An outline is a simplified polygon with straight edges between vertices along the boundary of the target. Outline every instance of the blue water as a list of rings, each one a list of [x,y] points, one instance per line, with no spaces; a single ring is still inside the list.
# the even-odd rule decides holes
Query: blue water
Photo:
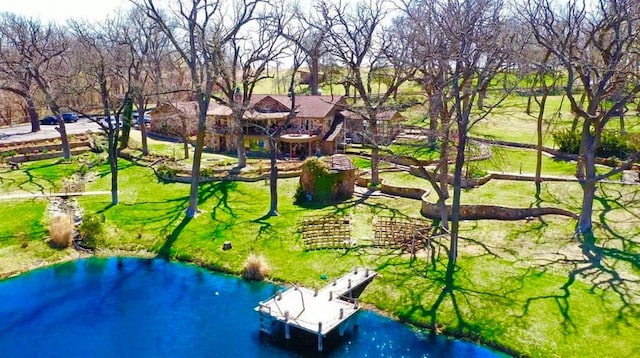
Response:
[[[260,337],[257,313],[253,310],[259,301],[270,297],[278,287],[270,284],[245,281],[231,276],[213,273],[193,266],[159,260],[149,260],[126,258],[96,259],[92,258],[38,270],[0,282],[0,356],[9,357],[271,357],[319,355],[314,344],[306,351],[299,347],[276,344]],[[368,311],[361,311],[357,317],[357,329],[348,331],[339,343],[327,346],[321,355],[335,357],[494,357],[502,355],[474,344],[423,334],[392,320]]]

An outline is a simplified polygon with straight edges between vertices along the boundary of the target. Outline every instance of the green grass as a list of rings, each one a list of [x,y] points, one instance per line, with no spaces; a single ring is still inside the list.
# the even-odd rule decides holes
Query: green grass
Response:
[[[364,293],[362,301],[377,306],[402,320],[422,325],[431,324],[433,316],[430,310],[443,285],[444,263],[421,256],[415,262],[398,250],[379,249],[367,246],[372,236],[372,220],[377,215],[408,215],[419,217],[420,201],[385,197],[355,198],[341,204],[318,207],[302,207],[292,204],[297,178],[279,180],[279,217],[264,218],[269,202],[269,188],[265,183],[224,182],[203,184],[200,191],[200,216],[185,221],[184,212],[188,203],[189,184],[162,183],[147,169],[121,161],[120,182],[120,203],[112,207],[107,196],[90,196],[79,198],[83,210],[105,214],[107,233],[104,253],[145,253],[194,262],[209,268],[239,274],[248,255],[252,252],[264,256],[271,269],[270,277],[278,281],[295,282],[312,287],[323,285],[320,275],[335,277],[354,266],[371,266],[383,274]],[[620,356],[637,355],[640,345],[633,344],[640,322],[636,310],[622,307],[624,300],[605,284],[593,286],[592,281],[600,280],[597,270],[570,282],[571,272],[585,264],[577,242],[572,239],[574,221],[561,217],[545,217],[542,221],[518,222],[462,222],[459,268],[453,295],[458,303],[458,311],[447,298],[434,317],[445,332],[475,336],[531,356],[598,356],[601,350]],[[73,256],[73,250],[56,250],[46,245],[46,200],[10,202],[0,207],[2,218],[17,212],[16,220],[0,225],[0,269],[5,273],[35,266],[39,262],[53,262]],[[636,214],[640,211],[637,191],[633,187],[602,185],[595,208],[596,220],[615,229],[616,236],[598,227],[597,232],[606,262],[626,278],[640,275],[633,261],[640,250],[640,244],[632,238],[640,237]],[[305,251],[296,226],[305,215],[349,215],[353,220],[353,237],[360,245],[358,249]],[[533,184],[525,182],[492,181],[482,187],[463,193],[463,203],[536,205]],[[576,211],[581,199],[578,183],[544,183],[540,204],[567,208]],[[426,181],[400,172],[382,172],[385,183],[428,188]],[[108,167],[97,167],[98,180],[88,184],[87,190],[106,190],[109,185]],[[49,167],[52,173],[40,173],[54,182],[63,171]],[[638,299],[637,285],[626,283],[631,288],[631,303]],[[582,343],[586,340],[599,345],[602,349],[595,352]],[[224,241],[233,242],[233,250],[222,251]],[[32,169],[45,170],[41,163],[34,163]]]
[[[269,183],[222,182],[201,184],[198,203],[202,212],[194,219],[186,220],[184,212],[188,204],[189,184],[163,183],[148,169],[120,160],[119,205],[111,205],[109,196],[88,196],[78,199],[84,211],[105,214],[106,238],[102,254],[150,255],[189,261],[216,270],[239,274],[249,253],[265,256],[273,280],[298,283],[312,287],[322,286],[321,274],[335,278],[354,266],[369,266],[382,273],[365,291],[361,300],[403,321],[421,325],[437,324],[445,333],[461,334],[533,357],[561,356],[566,357],[639,356],[640,346],[636,333],[640,330],[640,264],[640,190],[635,186],[600,183],[594,203],[595,242],[589,244],[573,238],[576,221],[559,215],[512,222],[484,220],[461,223],[458,267],[453,288],[435,313],[432,309],[445,284],[446,238],[436,240],[435,259],[421,251],[416,261],[400,250],[374,248],[368,245],[373,235],[373,221],[376,216],[420,216],[420,201],[382,196],[357,197],[335,205],[306,207],[293,204],[298,178],[279,180],[279,216],[265,218],[269,205]],[[0,275],[11,273],[78,256],[72,249],[56,250],[47,245],[47,200],[4,201],[0,208]],[[486,204],[519,207],[553,206],[579,213],[583,191],[577,182],[544,182],[538,199],[532,182],[493,180],[483,186],[462,191],[462,204]],[[307,215],[344,215],[352,218],[352,237],[360,246],[350,250],[304,251],[297,224]],[[62,164],[53,160],[24,164],[21,170],[0,172],[1,192],[48,192],[78,168],[78,163]],[[535,118],[526,116],[522,109],[527,97],[510,97],[504,105],[513,109],[502,110],[474,127],[474,135],[530,143],[535,139]],[[470,163],[478,169],[510,173],[534,174],[536,151],[496,147],[490,160]],[[380,175],[386,184],[431,189],[427,181],[402,172],[384,170]],[[543,156],[543,175],[574,176],[575,164]],[[98,179],[88,184],[86,190],[109,190],[110,176],[107,165],[94,168]],[[151,152],[166,154],[182,153],[182,145],[150,141]],[[572,117],[568,114],[565,100],[560,117],[548,122],[547,128],[570,125]],[[370,169],[370,159],[350,156],[359,169]],[[235,158],[206,154],[203,162],[210,164]],[[222,251],[224,241],[231,241],[234,249]],[[561,97],[551,97],[549,102],[559,107]],[[631,117],[627,128],[636,129]],[[367,148],[355,148],[355,154]],[[432,192],[428,200],[436,201]]]

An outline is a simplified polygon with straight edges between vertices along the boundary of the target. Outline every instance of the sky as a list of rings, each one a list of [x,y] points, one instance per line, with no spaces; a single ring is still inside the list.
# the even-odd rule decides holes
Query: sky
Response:
[[[120,8],[127,8],[130,4],[129,0],[0,0],[0,12],[10,12],[29,17],[37,18],[44,22],[53,21],[63,23],[69,18],[94,20],[103,20],[106,16]]]

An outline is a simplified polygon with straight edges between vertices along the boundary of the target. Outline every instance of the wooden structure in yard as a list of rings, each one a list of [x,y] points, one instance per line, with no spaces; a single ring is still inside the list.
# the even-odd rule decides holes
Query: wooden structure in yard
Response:
[[[265,301],[261,301],[255,309],[259,314],[260,330],[262,334],[273,339],[283,338],[287,340],[291,339],[294,332],[303,335],[317,335],[317,351],[323,351],[323,339],[336,330],[341,337],[360,308],[358,301],[358,297],[377,274],[374,270],[356,268],[352,271],[337,279],[320,289],[312,289],[295,286],[286,290],[278,292],[273,296]]]
[[[349,248],[355,245],[351,238],[351,219],[347,217],[332,217],[324,216],[322,217],[315,217],[305,218],[302,223],[301,229],[305,250],[328,249]]]
[[[408,249],[415,253],[416,247],[423,246],[429,241],[432,227],[429,221],[414,218],[400,217],[378,217],[374,222],[374,231],[373,246],[398,247]]]

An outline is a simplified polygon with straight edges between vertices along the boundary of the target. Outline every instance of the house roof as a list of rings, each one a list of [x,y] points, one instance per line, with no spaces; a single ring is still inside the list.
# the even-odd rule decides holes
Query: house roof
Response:
[[[347,155],[341,154],[333,154],[335,155],[321,157],[321,159],[330,170],[344,171],[353,170],[357,168],[355,166],[351,161]]]
[[[295,102],[297,117],[302,118],[324,118],[330,115],[336,106],[344,102],[342,96],[331,96],[329,95],[317,96],[300,95],[295,97]],[[290,112],[291,104],[291,97],[284,95],[261,95],[257,94],[252,96],[247,113],[275,113],[272,115],[263,116],[264,118],[272,116],[283,118],[281,114]],[[194,101],[184,102],[165,103],[154,109],[152,113],[166,113],[176,110],[180,111],[187,115],[197,117],[198,113],[198,104]],[[232,115],[232,111],[228,106],[211,101],[206,115],[219,116],[228,116]],[[269,109],[269,112],[265,112],[260,109]],[[280,112],[280,116],[275,114]]]
[[[187,102],[166,102],[162,104],[149,112],[153,115],[154,114],[169,113],[174,111],[178,111],[183,113],[188,116],[198,117],[198,103],[195,101],[189,101]],[[211,101],[208,108],[207,115],[220,116],[232,115],[231,109],[226,106],[217,103],[213,101]]]
[[[395,119],[396,120],[403,120],[406,118],[399,111],[395,110],[388,110],[377,113],[376,119],[380,121],[387,121]],[[363,120],[364,116],[358,113],[347,111],[343,112],[345,118],[352,120]]]
[[[343,96],[319,95],[318,96],[304,95],[295,95],[295,102],[297,117],[308,118],[326,118],[336,106],[344,102]],[[250,107],[254,107],[269,100],[273,100],[276,101],[289,111],[292,105],[290,96],[285,95],[254,95],[251,100]]]

